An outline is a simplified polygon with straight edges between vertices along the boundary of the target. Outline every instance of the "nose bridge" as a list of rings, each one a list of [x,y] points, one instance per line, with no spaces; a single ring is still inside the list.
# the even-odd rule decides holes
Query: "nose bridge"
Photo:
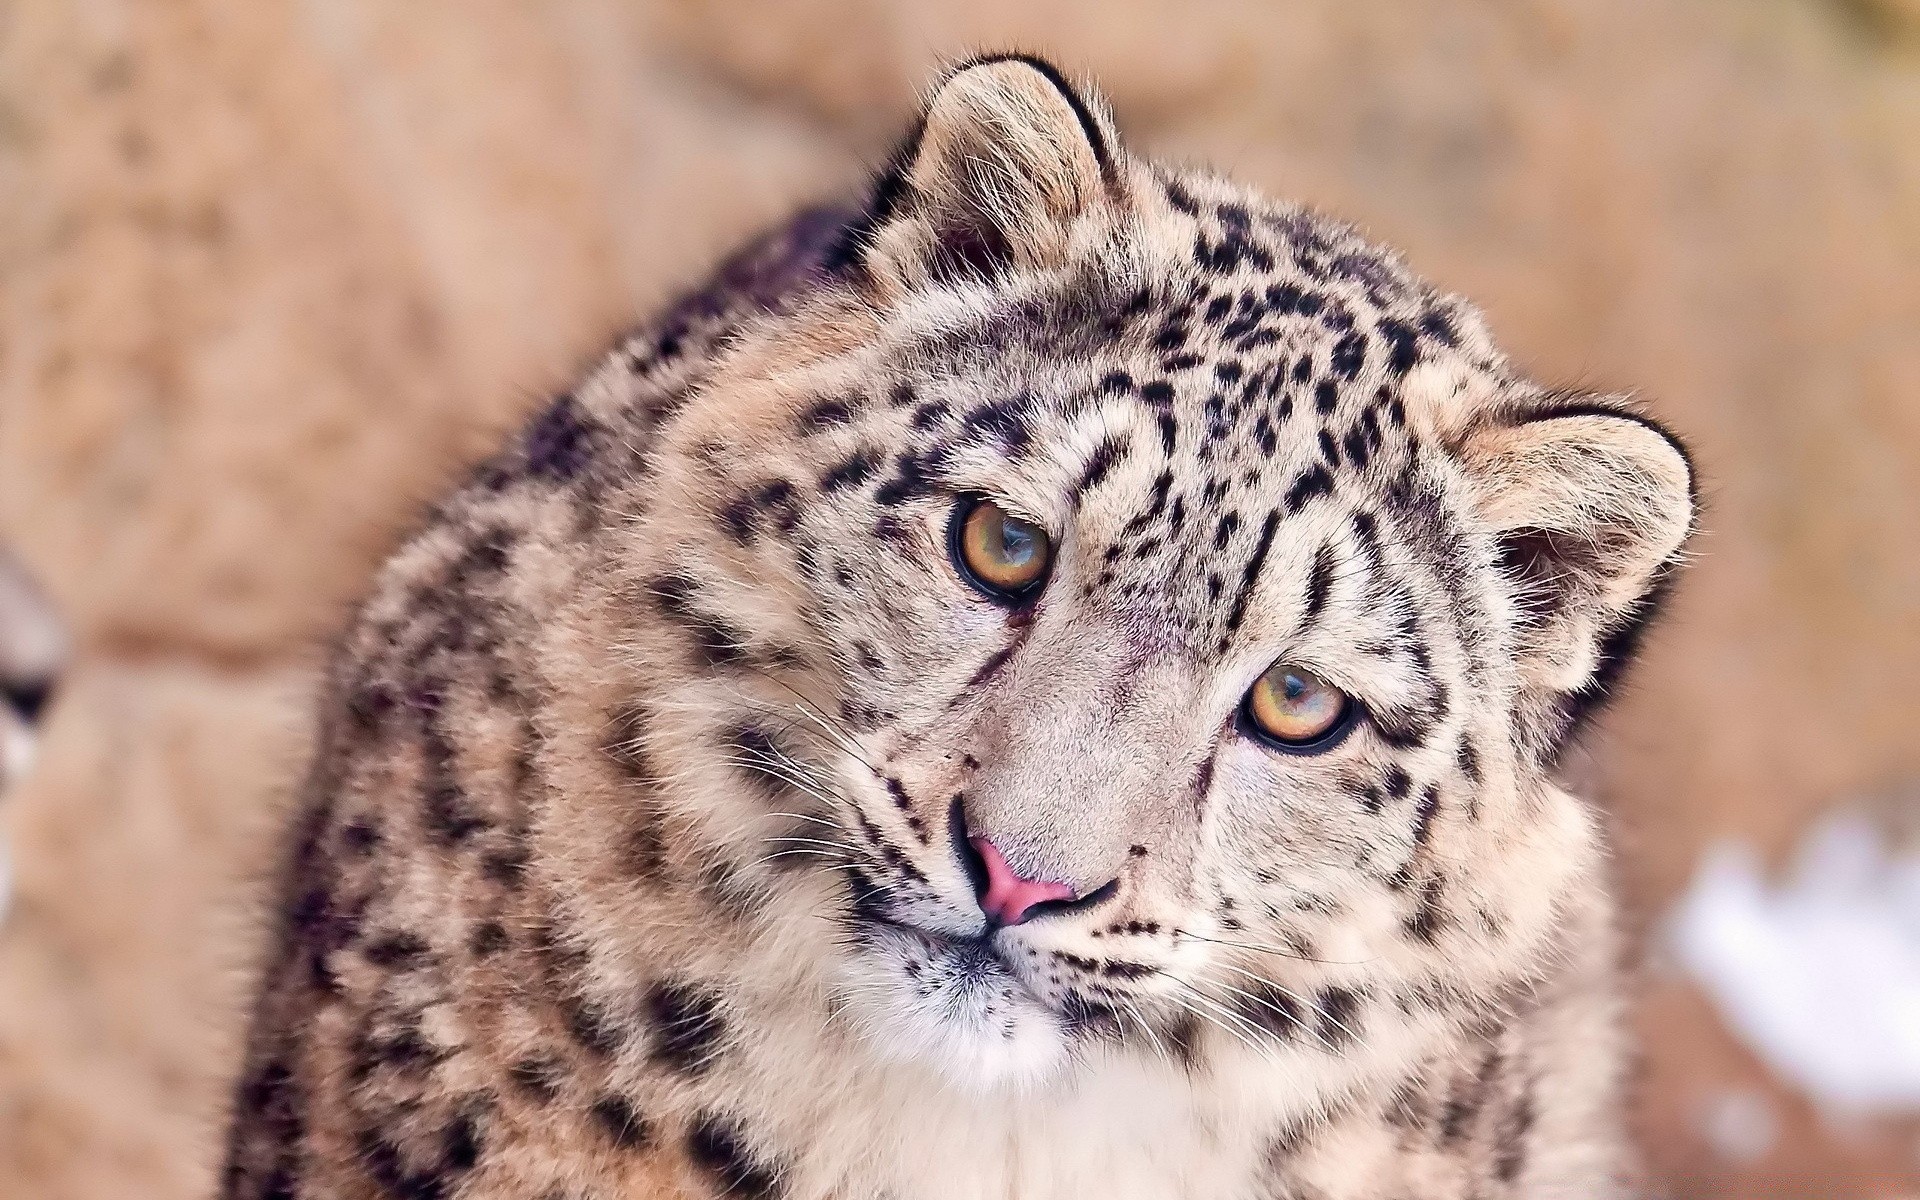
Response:
[[[1084,892],[1113,879],[1124,863],[1130,849],[1171,816],[1165,809],[1178,789],[1171,777],[1191,720],[1191,702],[1168,663],[1123,642],[1101,642],[1080,636],[1045,650],[1034,646],[980,728],[983,768],[968,791],[966,804],[969,827],[994,843],[1014,871],[1027,878],[1054,880]]]

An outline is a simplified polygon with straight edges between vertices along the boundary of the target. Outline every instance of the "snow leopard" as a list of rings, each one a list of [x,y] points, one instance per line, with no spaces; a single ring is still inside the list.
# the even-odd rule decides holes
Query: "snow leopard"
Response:
[[[1038,57],[992,54],[951,69],[859,202],[804,211],[728,260],[706,284],[627,337],[440,503],[382,570],[339,641],[320,696],[315,752],[289,830],[219,1189],[228,1200],[743,1198],[790,1200],[1449,1200],[1632,1195],[1619,941],[1598,812],[1555,782],[1562,753],[1612,691],[1677,570],[1695,520],[1694,470],[1682,443],[1625,397],[1533,383],[1496,350],[1480,314],[1344,224],[1198,169],[1158,166],[1124,147],[1105,103]]]

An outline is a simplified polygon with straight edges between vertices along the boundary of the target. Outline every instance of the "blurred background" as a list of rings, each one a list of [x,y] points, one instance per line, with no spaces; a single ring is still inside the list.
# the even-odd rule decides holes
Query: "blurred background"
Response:
[[[1615,821],[1618,868],[1646,961],[1634,1017],[1646,1044],[1638,1122],[1658,1176],[1674,1197],[1920,1197],[1920,241],[1920,0],[1534,0],[879,3],[875,0],[0,0],[0,537],[66,617],[76,657],[48,716],[36,769],[4,802],[16,890],[0,938],[0,1196],[55,1199],[208,1196],[255,924],[250,905],[305,738],[307,697],[327,633],[418,507],[628,324],[796,202],[849,193],[899,132],[938,63],[980,47],[1038,48],[1102,85],[1139,150],[1214,163],[1253,183],[1355,219],[1440,282],[1480,300],[1516,360],[1546,380],[1636,390],[1694,440],[1708,484],[1697,562],[1626,697],[1568,770]]]

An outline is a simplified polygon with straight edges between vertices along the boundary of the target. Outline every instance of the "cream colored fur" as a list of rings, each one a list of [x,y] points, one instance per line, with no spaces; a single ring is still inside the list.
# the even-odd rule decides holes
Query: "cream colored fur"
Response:
[[[1623,1056],[1603,848],[1591,810],[1552,781],[1552,760],[1611,679],[1692,524],[1691,473],[1676,441],[1613,399],[1552,394],[1513,373],[1475,314],[1342,226],[1201,174],[1171,174],[1127,154],[1104,113],[1039,62],[989,58],[951,75],[864,213],[790,227],[617,351],[481,471],[389,565],[340,647],[237,1107],[226,1196],[740,1195],[811,1200],[1194,1197],[1353,1200],[1625,1196],[1633,1166],[1619,1127]],[[947,552],[948,523],[978,494],[1051,531],[1056,556],[1040,599],[1007,608],[971,590]],[[1355,697],[1352,733],[1314,756],[1266,745],[1237,716],[1241,696],[1275,662],[1304,664]],[[1025,924],[992,928],[976,900],[965,835],[989,837],[1018,871],[1088,899]]]

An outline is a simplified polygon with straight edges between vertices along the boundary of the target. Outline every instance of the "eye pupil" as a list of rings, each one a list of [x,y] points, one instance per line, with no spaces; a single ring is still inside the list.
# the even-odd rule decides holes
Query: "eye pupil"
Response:
[[[1357,709],[1345,693],[1309,671],[1285,665],[1277,665],[1266,672],[1248,692],[1242,708],[1243,721],[1263,742],[1290,753],[1321,753],[1337,744],[1351,727]]]
[[[991,500],[975,497],[964,499],[955,510],[949,533],[950,552],[964,580],[989,598],[1004,603],[1026,599],[1041,587],[1052,561],[1051,541],[1043,528],[1011,514]]]
[[[1001,528],[1002,549],[1003,557],[1012,565],[1022,565],[1032,558],[1035,551],[1034,540],[1030,534],[1012,520],[1002,521]]]

